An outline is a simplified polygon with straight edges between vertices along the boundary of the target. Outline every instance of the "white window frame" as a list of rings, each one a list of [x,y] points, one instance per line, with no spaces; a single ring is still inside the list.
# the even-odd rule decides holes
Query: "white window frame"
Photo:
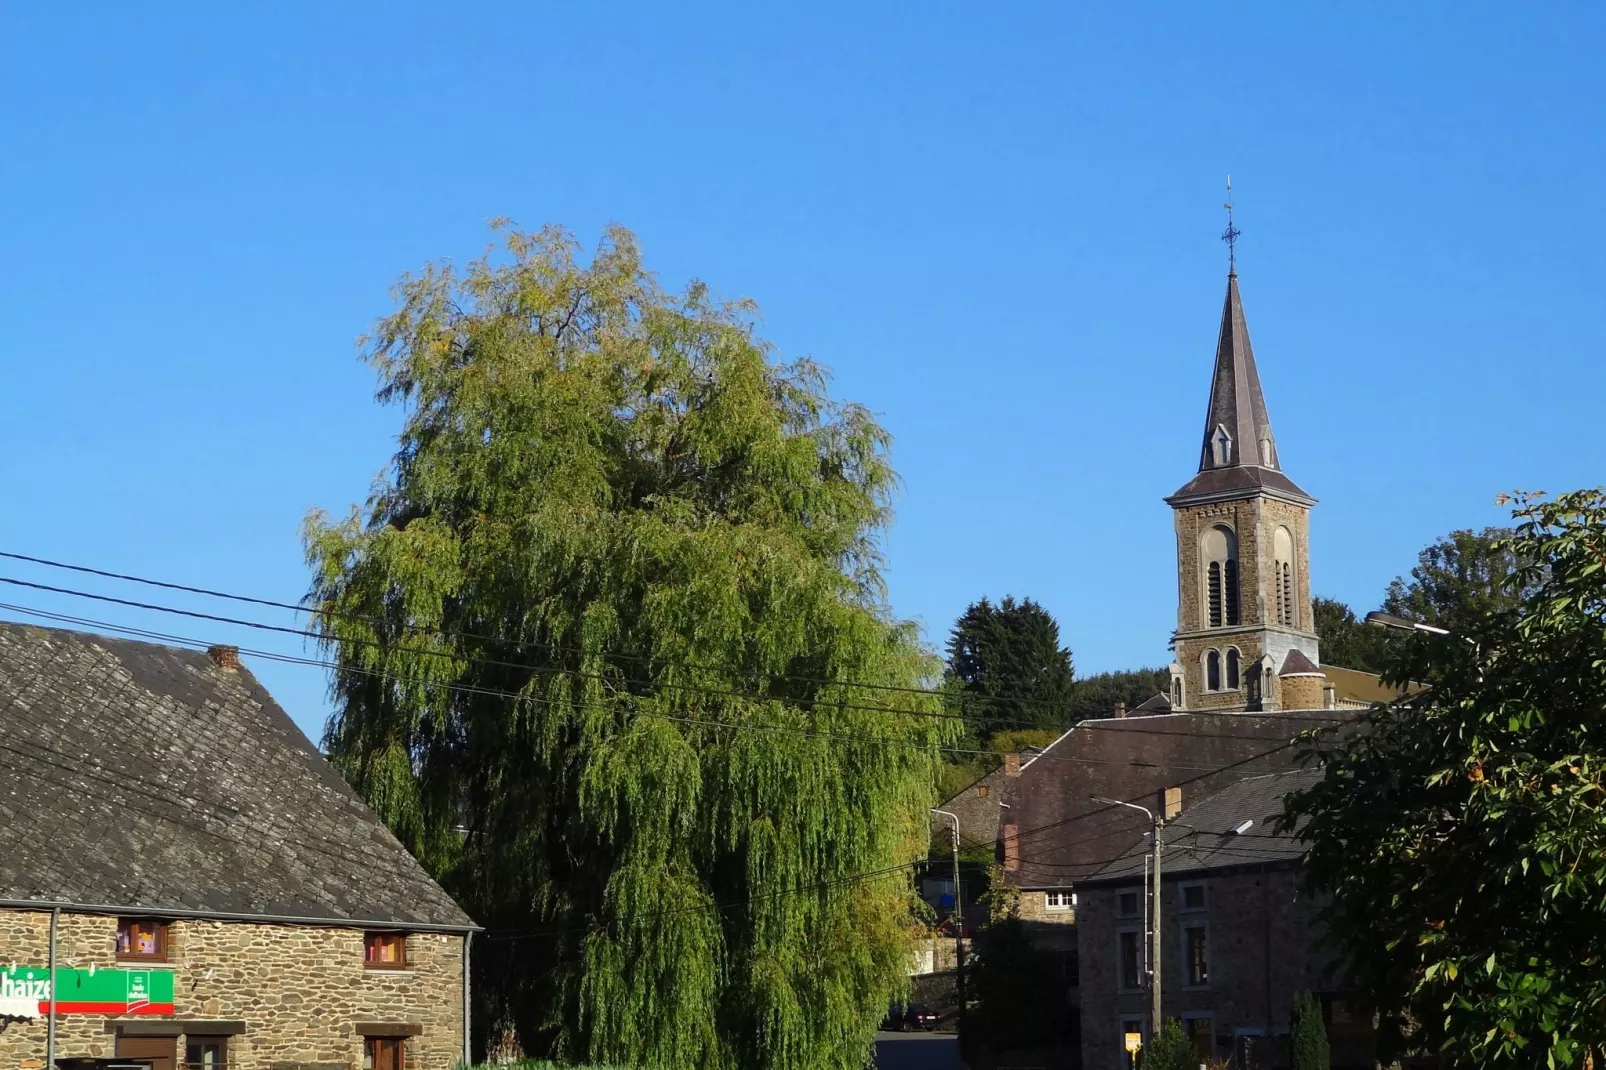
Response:
[[[1048,912],[1063,912],[1073,910],[1076,904],[1075,892],[1063,891],[1044,891],[1044,909]]]

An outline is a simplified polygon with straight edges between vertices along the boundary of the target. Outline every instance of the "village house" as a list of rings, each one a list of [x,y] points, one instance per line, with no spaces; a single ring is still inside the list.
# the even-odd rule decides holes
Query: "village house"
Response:
[[[477,928],[320,755],[227,646],[202,652],[5,622],[0,631],[0,1070],[60,1067],[146,1066],[154,1070],[445,1070],[467,1060],[469,941]]]
[[[1160,892],[1162,1001],[1165,1018],[1180,1020],[1200,1059],[1231,1058],[1239,1066],[1287,1067],[1293,999],[1308,990],[1322,1001],[1335,1070],[1360,1070],[1373,1065],[1371,1023],[1337,982],[1334,958],[1317,946],[1316,903],[1298,894],[1295,864],[1303,848],[1292,835],[1274,830],[1284,795],[1310,785],[1320,774],[1303,770],[1243,779],[1184,812],[1163,829]],[[1139,843],[1094,876],[1078,881],[1083,1070],[1128,1070],[1130,1050],[1141,1047],[1150,1035],[1149,953],[1146,948],[1153,883],[1148,879],[1151,841]]]

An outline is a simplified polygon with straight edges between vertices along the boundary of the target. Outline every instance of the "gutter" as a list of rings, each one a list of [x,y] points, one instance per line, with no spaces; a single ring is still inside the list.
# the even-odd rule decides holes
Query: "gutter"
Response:
[[[161,908],[125,905],[91,904],[62,901],[0,899],[0,908],[107,915],[126,917],[149,917],[165,919],[207,920],[265,924],[281,924],[332,928],[405,930],[409,932],[458,934],[465,935],[485,931],[484,927],[474,924],[447,924],[391,919],[338,918],[196,910],[183,908]]]

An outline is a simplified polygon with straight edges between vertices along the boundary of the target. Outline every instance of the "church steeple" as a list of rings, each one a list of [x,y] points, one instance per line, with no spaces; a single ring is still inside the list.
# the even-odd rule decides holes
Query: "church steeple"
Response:
[[[1229,273],[1196,476],[1165,501],[1173,507],[1177,539],[1179,596],[1177,629],[1173,636],[1172,704],[1185,710],[1274,710],[1319,700],[1319,641],[1314,629],[1309,576],[1309,510],[1316,502],[1282,472],[1246,322],[1235,267]],[[1237,235],[1229,220],[1229,246]]]
[[[1206,418],[1203,430],[1198,475],[1166,501],[1175,504],[1258,488],[1309,505],[1315,501],[1282,473],[1241,300],[1236,271],[1229,272]]]

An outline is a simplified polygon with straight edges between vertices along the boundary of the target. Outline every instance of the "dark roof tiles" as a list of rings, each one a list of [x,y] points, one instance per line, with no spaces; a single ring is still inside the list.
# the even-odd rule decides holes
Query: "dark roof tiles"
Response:
[[[335,772],[249,672],[221,670],[205,653],[81,633],[0,622],[0,899],[200,914],[289,917],[336,923],[347,921],[468,929],[475,925]]]

